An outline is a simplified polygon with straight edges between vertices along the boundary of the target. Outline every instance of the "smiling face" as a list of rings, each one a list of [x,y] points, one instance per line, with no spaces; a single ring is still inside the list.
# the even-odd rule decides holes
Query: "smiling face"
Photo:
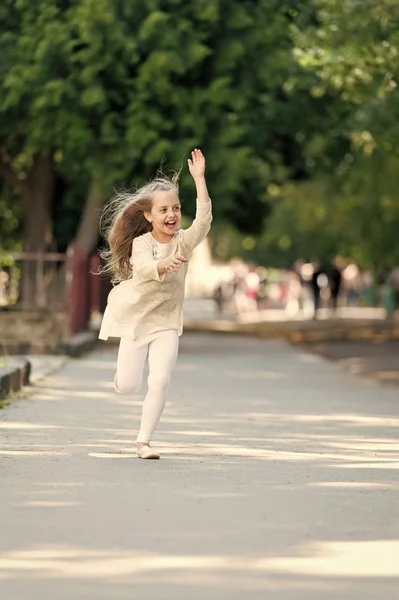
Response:
[[[152,204],[152,208],[149,213],[145,213],[145,217],[152,223],[153,229],[151,233],[158,242],[164,243],[168,243],[179,228],[181,224],[181,208],[178,196],[174,191],[158,191],[154,193]]]

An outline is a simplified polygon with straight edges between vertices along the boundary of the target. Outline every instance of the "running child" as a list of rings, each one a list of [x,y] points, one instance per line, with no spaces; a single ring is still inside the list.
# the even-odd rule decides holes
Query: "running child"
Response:
[[[177,359],[179,339],[183,329],[183,318],[182,311],[188,262],[192,251],[209,234],[212,218],[211,204],[205,178],[205,158],[200,150],[194,149],[188,162],[188,167],[196,187],[197,199],[196,218],[187,230],[181,230],[181,208],[178,190],[178,176],[172,179],[157,178],[133,193],[118,194],[105,210],[102,220],[110,251],[102,253],[106,261],[105,270],[113,273],[113,281],[117,284],[110,292],[99,335],[100,339],[106,340],[110,337],[120,338],[114,387],[118,393],[133,395],[141,389],[144,368],[147,357],[149,366],[148,389],[142,408],[141,424],[137,439],[137,454],[142,459],[158,459],[160,454],[149,445],[165,406],[171,375]]]

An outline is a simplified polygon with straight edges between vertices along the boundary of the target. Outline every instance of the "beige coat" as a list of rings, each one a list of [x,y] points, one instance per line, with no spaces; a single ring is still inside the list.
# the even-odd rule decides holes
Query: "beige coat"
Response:
[[[208,234],[212,219],[211,202],[197,203],[196,217],[189,229],[176,232],[171,241],[166,244],[158,243],[149,232],[133,240],[130,262],[132,266],[132,277],[116,285],[110,292],[100,331],[99,338],[105,340],[109,337],[128,337],[132,339],[165,330],[177,330],[181,336],[183,328],[183,317],[182,312],[188,263],[183,264],[177,273],[167,272],[160,277],[157,268],[158,261],[172,255],[179,255],[189,259],[193,250]]]

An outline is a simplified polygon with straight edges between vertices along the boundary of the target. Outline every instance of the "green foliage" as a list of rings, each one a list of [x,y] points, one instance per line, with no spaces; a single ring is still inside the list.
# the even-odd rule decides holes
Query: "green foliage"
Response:
[[[22,208],[18,198],[13,194],[11,189],[4,186],[0,186],[0,249],[7,250],[15,249],[16,238],[21,235],[19,228],[19,224],[22,214]]]
[[[316,19],[313,25],[304,27],[292,26],[296,57],[301,67],[317,75],[318,79],[309,89],[311,95],[318,98],[334,97],[329,118],[325,120],[322,134],[303,148],[311,174],[310,185],[300,186],[296,191],[289,187],[283,192],[270,226],[286,218],[289,248],[302,254],[305,246],[310,254],[324,258],[339,253],[348,255],[363,265],[391,267],[399,261],[399,202],[396,189],[396,182],[399,159],[397,152],[399,137],[399,96],[398,91],[399,17],[396,0],[315,0]],[[286,214],[294,209],[293,202],[297,196],[297,218],[293,223]],[[326,156],[333,159],[329,165]]]
[[[244,236],[257,235],[257,244],[247,238],[247,254],[260,259],[264,256],[276,264],[289,264],[299,255],[326,258],[342,252],[365,264],[397,261],[398,202],[395,184],[398,161],[399,116],[398,79],[399,23],[395,0],[185,0],[61,0],[4,0],[0,7],[0,18],[4,26],[0,38],[0,115],[1,161],[3,181],[13,182],[12,191],[4,186],[0,201],[11,215],[6,224],[7,240],[19,217],[14,199],[23,182],[28,182],[36,155],[52,154],[57,177],[52,211],[57,244],[63,250],[73,237],[92,180],[100,182],[106,198],[117,184],[139,185],[155,174],[161,163],[165,171],[185,167],[189,150],[200,146],[207,155],[209,184],[216,214],[215,222],[233,224]],[[180,187],[186,213],[194,213],[193,185],[184,170]]]
[[[73,0],[56,3],[51,1],[7,0],[1,9],[7,32],[0,39],[5,55],[4,81],[0,89],[1,134],[7,159],[18,174],[25,177],[36,154],[50,151],[55,157],[57,171],[68,184],[79,207],[92,177],[100,178],[106,191],[117,183],[128,180],[138,185],[153,175],[161,162],[174,168],[182,167],[191,148],[201,146],[208,155],[208,173],[217,217],[231,220],[245,230],[261,231],[268,210],[267,185],[272,179],[280,180],[303,169],[292,127],[303,111],[306,100],[301,90],[299,99],[284,92],[284,84],[289,74],[295,72],[300,80],[302,70],[294,61],[289,27],[293,17],[286,4],[275,0],[233,2],[229,0],[191,1],[132,0],[128,2],[110,0]],[[188,210],[193,211],[192,186],[186,174],[182,181],[182,196],[189,199]],[[296,10],[302,3],[298,0],[290,0],[289,7]]]

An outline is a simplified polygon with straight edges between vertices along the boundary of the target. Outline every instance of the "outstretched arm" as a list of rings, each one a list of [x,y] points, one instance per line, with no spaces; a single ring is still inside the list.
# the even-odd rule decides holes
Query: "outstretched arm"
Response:
[[[192,158],[188,160],[188,165],[191,176],[192,175],[194,182],[196,186],[197,196],[197,201],[201,203],[210,203],[205,177],[205,158],[200,149],[195,149],[192,153]]]
[[[188,166],[196,187],[197,197],[197,208],[196,217],[190,228],[183,232],[184,241],[190,252],[205,238],[209,231],[212,219],[211,204],[207,188],[205,177],[205,158],[200,149],[195,149],[191,154],[191,159],[188,160]]]

